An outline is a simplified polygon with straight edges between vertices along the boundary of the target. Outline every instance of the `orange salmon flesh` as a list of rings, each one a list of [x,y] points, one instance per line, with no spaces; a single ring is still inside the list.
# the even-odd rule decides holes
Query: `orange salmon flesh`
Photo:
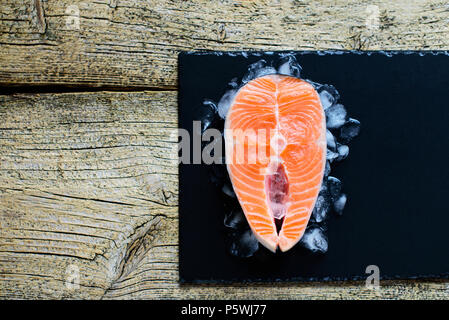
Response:
[[[274,253],[278,247],[284,252],[290,249],[302,238],[315,204],[322,182],[326,159],[326,130],[325,115],[318,94],[311,84],[298,78],[279,75],[267,75],[250,81],[238,91],[227,113],[225,125],[225,140],[227,169],[235,192],[248,222],[258,241]]]

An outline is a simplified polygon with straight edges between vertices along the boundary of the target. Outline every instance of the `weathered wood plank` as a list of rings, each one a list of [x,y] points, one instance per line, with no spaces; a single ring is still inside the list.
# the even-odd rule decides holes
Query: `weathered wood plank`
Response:
[[[177,111],[175,95],[164,92],[120,93],[54,94],[0,96],[0,230],[0,298],[59,298],[63,297],[84,298],[100,298],[118,277],[131,271],[145,254],[164,221],[177,219],[177,196],[178,192],[176,147],[177,135]],[[79,268],[81,290],[67,290],[65,283],[73,268]]]
[[[449,284],[444,280],[384,282],[379,292],[366,289],[363,283],[316,283],[204,286],[181,286],[178,282],[178,215],[177,208],[178,190],[176,133],[177,123],[176,92],[99,92],[95,93],[34,94],[0,96],[0,248],[0,298],[102,298],[106,299],[141,298],[192,298],[305,299],[344,298],[348,299],[371,298],[449,298]],[[80,289],[71,289],[66,286],[74,266],[79,269]]]
[[[446,0],[402,0],[398,1],[378,0],[374,6],[371,1],[347,1],[343,0],[327,1],[304,0],[252,1],[229,0],[215,1],[202,0],[184,1],[155,0],[149,1],[127,0],[101,0],[93,2],[80,0],[37,1],[3,0],[0,10],[0,85],[53,85],[152,88],[176,88],[176,55],[179,50],[261,50],[378,49],[410,50],[415,49],[449,49],[449,8]]]

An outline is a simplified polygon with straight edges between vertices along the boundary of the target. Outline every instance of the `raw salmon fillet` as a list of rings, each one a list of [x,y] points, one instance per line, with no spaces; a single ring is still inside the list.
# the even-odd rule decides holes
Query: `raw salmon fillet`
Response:
[[[225,127],[226,163],[233,187],[249,224],[258,241],[274,253],[279,245],[280,251],[287,251],[299,241],[303,235],[316,201],[321,186],[326,160],[326,132],[325,115],[318,94],[311,84],[298,78],[279,75],[268,75],[250,81],[238,91],[227,113]]]

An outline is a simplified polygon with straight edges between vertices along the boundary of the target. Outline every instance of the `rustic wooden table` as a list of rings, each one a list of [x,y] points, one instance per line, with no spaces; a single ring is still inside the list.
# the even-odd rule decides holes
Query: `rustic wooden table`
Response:
[[[366,289],[363,282],[198,286],[180,286],[178,282],[178,191],[176,130],[177,126],[177,52],[181,50],[285,50],[354,49],[364,50],[449,49],[449,3],[445,0],[415,1],[360,1],[266,0],[178,1],[98,0],[93,2],[73,0],[1,0],[0,13],[0,298],[77,298],[98,299],[223,298],[272,299],[449,298],[448,280],[383,281],[379,290]],[[79,287],[67,285],[67,281],[75,283],[79,274]]]

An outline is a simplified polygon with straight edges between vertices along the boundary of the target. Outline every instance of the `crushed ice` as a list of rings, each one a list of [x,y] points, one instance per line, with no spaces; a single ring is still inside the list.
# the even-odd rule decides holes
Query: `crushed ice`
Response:
[[[245,219],[246,219],[242,210],[237,209],[229,212],[225,215],[224,221],[224,225],[229,228],[237,230],[238,229],[244,229],[247,224],[245,223]]]
[[[340,138],[342,142],[347,143],[349,142],[360,133],[360,123],[359,121],[355,119],[349,118],[347,122],[340,128]]]
[[[240,86],[238,83],[238,78],[233,78],[228,84],[229,88],[222,96],[217,104],[208,99],[204,100],[203,104],[208,105],[213,104],[217,111],[221,119],[225,119],[227,113],[239,88],[254,79],[260,77],[271,74],[280,74],[299,77],[302,67],[297,63],[296,58],[292,55],[286,54],[281,57],[277,67],[269,64],[263,59],[249,65],[246,74],[242,77]]]
[[[278,69],[278,73],[284,75],[293,76],[299,78],[302,68],[297,62],[295,57],[289,54],[288,54],[281,58],[280,65]]]
[[[345,194],[341,194],[335,201],[334,199],[334,209],[337,214],[342,215],[343,211],[344,208],[347,200],[347,196]]]
[[[331,170],[331,164],[345,159],[349,153],[348,143],[360,133],[360,121],[349,117],[343,104],[339,103],[340,95],[336,88],[331,85],[317,83],[307,79],[303,79],[314,86],[318,93],[326,116],[326,136],[327,144],[326,165],[322,185],[311,216],[310,221],[302,238],[299,243],[303,247],[313,252],[325,253],[328,249],[328,241],[325,233],[327,221],[331,212],[341,216],[347,201],[347,196],[342,191],[342,183],[338,178],[330,176]],[[236,77],[230,80],[227,90],[217,102],[209,99],[204,99],[203,108],[198,117],[202,122],[202,130],[212,127],[223,131],[225,117],[239,88],[255,78],[270,74],[282,74],[300,78],[302,68],[292,53],[280,53],[270,63],[263,59],[249,65],[247,72],[240,80]],[[253,256],[259,250],[259,243],[251,231],[233,190],[226,168],[226,164],[211,164],[211,180],[221,192],[225,209],[224,226],[226,231],[228,252],[235,256],[246,258]],[[248,58],[248,53],[240,53],[243,57]]]
[[[225,118],[227,113],[234,98],[234,97],[238,90],[236,89],[232,89],[234,90],[228,90],[222,97],[218,103],[217,108],[218,106],[218,112],[219,116],[223,119]]]
[[[325,110],[326,118],[326,124],[327,128],[331,129],[335,129],[339,128],[345,124],[347,114],[345,109],[343,105],[339,104],[334,104],[330,106]]]
[[[259,243],[252,231],[248,229],[242,232],[243,233],[232,232],[228,235],[230,242],[229,246],[229,250],[232,255],[240,257],[245,258],[251,257],[259,248]]]
[[[312,226],[307,228],[303,236],[300,241],[300,244],[313,252],[319,252],[323,253],[327,252],[328,248],[328,244],[327,237],[324,232],[322,228],[316,226]]]

